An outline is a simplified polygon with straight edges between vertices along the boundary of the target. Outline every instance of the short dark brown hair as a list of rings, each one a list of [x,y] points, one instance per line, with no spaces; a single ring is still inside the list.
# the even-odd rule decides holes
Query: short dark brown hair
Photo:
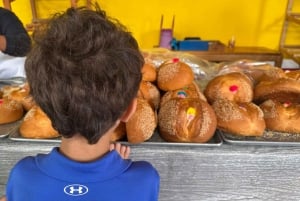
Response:
[[[104,133],[109,130],[125,111],[131,102],[136,96],[141,78],[141,71],[144,61],[136,41],[129,31],[116,20],[108,17],[97,5],[95,10],[91,10],[84,8],[69,8],[66,12],[55,15],[46,26],[36,31],[33,35],[34,43],[33,47],[26,60],[25,65],[27,79],[30,86],[31,93],[36,102],[49,117],[52,121],[53,127],[63,136],[67,138],[79,133],[87,139],[90,144],[96,143]]]

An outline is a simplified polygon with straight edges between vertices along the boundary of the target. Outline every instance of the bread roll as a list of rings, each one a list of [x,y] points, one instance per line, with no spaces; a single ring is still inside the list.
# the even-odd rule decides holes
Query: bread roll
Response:
[[[133,143],[140,143],[150,139],[153,134],[155,129],[157,126],[157,119],[156,114],[149,103],[146,100],[139,98],[137,100],[137,107],[135,112],[133,115],[126,124],[126,130],[128,142]]]
[[[254,101],[256,104],[260,104],[265,101],[270,99],[275,100],[279,102],[284,102],[299,103],[300,101],[300,82],[294,79],[288,78],[281,78],[277,79],[268,81],[262,81],[255,86],[254,91]]]
[[[35,103],[32,97],[29,93],[29,91],[24,88],[20,88],[19,90],[15,90],[11,92],[8,96],[8,97],[21,103],[25,111],[27,111],[35,105]]]
[[[275,131],[291,133],[300,133],[300,104],[285,103],[281,103],[277,101],[273,100],[268,100],[259,105],[261,106],[260,107],[264,113],[264,117],[266,124],[266,128],[270,130]]]
[[[285,76],[288,78],[295,79],[293,80],[298,80],[299,82],[300,78],[300,70],[290,70],[292,71],[288,70],[286,71],[285,72]]]
[[[3,86],[1,89],[2,95],[3,98],[8,96],[14,91],[19,90],[22,88],[18,85],[5,85],[7,86]]]
[[[157,77],[157,70],[153,62],[152,63],[149,59],[145,59],[145,64],[143,66],[141,72],[142,70],[142,80],[145,81],[153,82],[156,81]]]
[[[158,88],[155,85],[148,81],[142,81],[140,84],[139,90],[138,93],[138,97],[142,98],[148,101],[148,102],[152,107],[154,110],[158,109],[160,102],[160,92]]]
[[[244,136],[262,136],[264,131],[266,127],[262,110],[258,106],[251,102],[245,103],[240,103],[224,99],[217,99],[212,105],[213,108],[217,117],[217,125],[218,129],[228,133],[233,134]]]
[[[36,106],[34,106],[28,111],[24,117],[24,119],[20,126],[19,131],[22,137],[29,138],[39,138],[43,139],[50,138],[54,138],[59,136],[58,132],[52,127],[52,125],[51,121],[46,114],[42,111],[40,107]]]
[[[22,104],[14,100],[7,98],[9,97],[5,97],[2,99],[0,99],[0,124],[11,123],[16,121],[22,118],[24,114]]]
[[[220,99],[226,99],[231,101],[240,102],[251,102],[253,98],[253,86],[252,81],[249,79],[250,78],[242,73],[236,72],[232,72],[234,73],[230,73],[214,77],[213,79],[209,81],[204,91],[204,95],[205,95],[208,101],[208,102],[212,104],[215,100]]]
[[[258,83],[262,81],[268,81],[278,79],[286,76],[284,70],[280,68],[276,67],[271,67],[267,70],[264,70],[262,75],[256,79],[257,82],[255,83]]]
[[[166,102],[169,100],[173,98],[198,98],[202,100],[207,101],[205,96],[204,95],[200,90],[198,85],[197,85],[195,81],[193,81],[192,84],[189,85],[183,88],[171,91],[166,92],[162,97],[160,103],[160,107]]]
[[[162,138],[170,142],[187,142],[204,143],[209,141],[213,136],[215,132],[217,123],[216,121],[216,117],[213,110],[210,105],[206,102],[200,99],[196,98],[174,98],[166,102],[160,109],[158,114],[159,132]]]
[[[173,60],[167,61],[161,64],[158,69],[157,80],[157,84],[158,88],[164,91],[176,90],[184,87],[191,84],[194,79],[194,74],[191,68],[185,63],[178,60],[180,59],[174,58]]]
[[[112,142],[116,141],[121,140],[121,139],[126,137],[126,126],[124,122],[120,122],[120,123],[117,127],[113,132],[111,136],[111,141],[114,141]]]

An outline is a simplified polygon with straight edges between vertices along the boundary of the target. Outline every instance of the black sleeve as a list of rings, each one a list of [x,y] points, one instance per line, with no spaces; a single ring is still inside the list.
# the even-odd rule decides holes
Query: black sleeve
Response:
[[[28,52],[30,50],[31,44],[31,39],[24,27],[22,23],[14,13],[6,9],[2,8],[0,8],[0,34],[5,36],[6,38],[6,48],[3,52],[10,55],[15,56],[25,56]]]

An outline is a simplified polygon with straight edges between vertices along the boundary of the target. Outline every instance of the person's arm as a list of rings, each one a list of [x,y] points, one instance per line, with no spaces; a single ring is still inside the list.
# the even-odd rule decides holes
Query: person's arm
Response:
[[[25,29],[22,23],[16,15],[12,12],[3,8],[0,8],[0,35],[4,36],[6,44],[2,43],[3,41],[3,37],[0,41],[1,42],[0,47],[2,52],[8,54],[12,56],[25,56],[28,52],[30,50],[31,44],[31,39],[29,35]]]
[[[0,35],[0,51],[3,51],[1,52],[5,51],[6,47],[6,39],[4,35]]]

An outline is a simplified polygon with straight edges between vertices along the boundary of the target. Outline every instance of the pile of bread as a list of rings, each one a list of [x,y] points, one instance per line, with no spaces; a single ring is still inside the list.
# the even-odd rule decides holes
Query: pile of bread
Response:
[[[142,69],[142,79],[137,96],[137,109],[128,122],[119,124],[114,133],[112,140],[121,140],[126,138],[130,143],[139,143],[149,140],[156,131],[165,141],[174,142],[206,143],[214,136],[216,129],[232,134],[242,136],[262,136],[266,130],[290,133],[300,133],[300,70],[287,72],[279,68],[264,64],[256,67],[252,61],[239,61],[228,68],[224,66],[220,67],[218,73],[201,89],[195,79],[195,74],[188,64],[177,58],[168,59],[157,66],[152,60],[145,58],[145,64]],[[24,118],[19,130],[22,137],[37,138],[52,138],[60,135],[51,127],[51,122],[39,107],[35,105],[29,94],[28,85],[21,87],[11,87],[3,88],[0,93],[0,124],[12,122]],[[7,113],[13,109],[14,113]]]
[[[133,117],[126,124],[126,133],[128,141],[132,143],[139,143],[150,139],[157,129],[160,136],[165,140],[171,142],[196,142],[201,143],[209,141],[213,136],[215,132],[217,124],[215,113],[198,86],[195,81],[195,76],[190,66],[176,58],[172,58],[164,61],[157,68],[151,60],[145,59],[145,64],[142,70],[143,75],[138,94],[138,105],[137,110]]]
[[[171,142],[192,142],[199,143],[208,142],[213,136],[217,128],[218,129],[231,134],[242,136],[262,136],[265,130],[274,131],[285,133],[300,133],[300,112],[300,70],[286,71],[280,68],[264,63],[244,60],[232,63],[229,69],[227,66],[221,66],[218,73],[206,84],[204,89],[199,89],[199,84],[195,84],[194,75],[187,64],[176,58],[165,61],[156,68],[157,77],[156,80],[148,80],[147,77],[148,70],[144,71],[142,84],[140,90],[145,90],[145,83],[155,89],[150,89],[156,93],[147,93],[152,95],[145,95],[139,96],[140,101],[147,101],[153,110],[151,117],[147,114],[140,112],[137,116],[144,116],[139,123],[139,117],[134,117],[135,129],[127,131],[128,140],[134,143],[138,143],[148,140],[157,128],[160,136],[165,140]],[[151,61],[146,61],[145,68],[150,70]],[[147,134],[138,127],[147,127]]]
[[[262,64],[256,66],[249,61],[241,61],[234,64],[236,65],[231,65],[230,70],[224,68],[220,70],[220,74],[210,81],[204,91],[208,101],[212,106],[217,117],[217,128],[228,133],[244,136],[262,136],[265,130],[274,131],[285,133],[300,133],[300,125],[296,122],[300,122],[300,70],[288,71],[284,71],[283,69],[271,66],[267,64]]]
[[[58,132],[52,127],[51,121],[43,111],[37,106],[32,98],[29,93],[29,87],[27,83],[23,85],[13,86],[5,86],[0,89],[0,125],[5,124],[12,123],[21,120],[20,126],[18,130],[21,136],[27,138],[54,138],[59,136]]]

